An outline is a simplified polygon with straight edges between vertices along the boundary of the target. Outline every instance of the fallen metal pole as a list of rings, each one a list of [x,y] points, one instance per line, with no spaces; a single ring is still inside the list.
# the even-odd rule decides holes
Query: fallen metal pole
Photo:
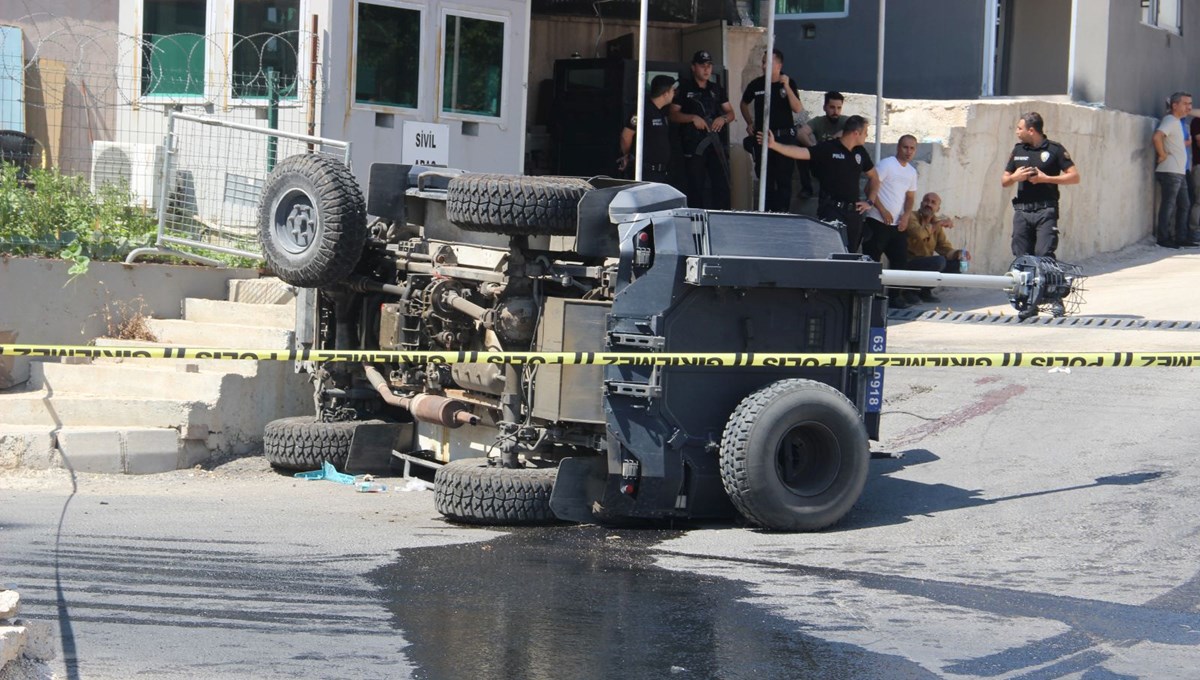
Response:
[[[923,271],[897,270],[882,270],[880,278],[884,286],[894,286],[933,287],[937,286],[967,288],[978,288],[1009,291],[1017,286],[1027,284],[1028,273],[1013,271],[1000,275],[959,274]]]

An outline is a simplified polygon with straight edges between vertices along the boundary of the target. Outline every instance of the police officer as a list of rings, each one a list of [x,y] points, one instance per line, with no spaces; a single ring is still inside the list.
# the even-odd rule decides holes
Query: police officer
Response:
[[[704,49],[693,54],[691,65],[691,78],[686,78],[680,83],[670,110],[670,121],[682,125],[682,147],[687,185],[687,198],[689,207],[717,209],[730,209],[730,194],[726,146],[720,132],[736,118],[724,88],[711,80],[713,65],[711,54]]]
[[[667,107],[674,97],[676,79],[668,75],[657,75],[651,82],[643,116],[644,139],[641,163],[642,181],[669,183],[671,154]],[[631,152],[633,148],[638,120],[636,114],[630,114],[621,133],[620,142],[622,155],[618,162],[618,168],[624,171],[632,159]]]
[[[1014,211],[1012,241],[1013,256],[1032,255],[1054,258],[1058,243],[1059,185],[1079,184],[1080,178],[1071,156],[1062,145],[1045,138],[1043,117],[1034,111],[1020,116],[1015,130],[1018,141],[1011,154],[1000,182],[1004,188],[1018,182],[1018,190],[1013,201]],[[1063,316],[1064,310],[1061,300],[1051,304],[1050,312],[1055,316]],[[1037,314],[1037,309],[1032,307],[1019,315],[1025,318]]]
[[[868,135],[868,123],[861,115],[847,117],[840,137],[822,142],[811,148],[780,144],[769,134],[769,148],[791,158],[810,161],[811,169],[821,185],[817,216],[824,221],[839,221],[845,225],[844,239],[848,252],[859,252],[862,238],[862,214],[874,206],[873,199],[860,200],[860,177],[865,174],[868,179],[867,196],[878,196],[879,178],[869,154],[863,145]]]
[[[781,51],[776,48],[773,52],[770,89],[771,105],[769,127],[775,139],[784,144],[797,144],[797,129],[794,125],[794,114],[802,111],[803,107],[798,97],[798,87],[782,70],[784,59]],[[766,178],[766,210],[770,212],[789,212],[792,179],[795,162],[789,158],[771,151],[768,155]],[[765,77],[758,77],[750,81],[744,91],[741,101],[741,111],[747,122],[747,133],[752,140],[755,136],[758,128],[762,128],[764,101],[767,91]],[[762,176],[760,171],[761,155],[758,151],[761,147],[754,145],[748,147],[753,156],[756,174]],[[750,103],[754,102],[754,114],[751,118]],[[763,60],[765,71],[766,59],[765,54]]]

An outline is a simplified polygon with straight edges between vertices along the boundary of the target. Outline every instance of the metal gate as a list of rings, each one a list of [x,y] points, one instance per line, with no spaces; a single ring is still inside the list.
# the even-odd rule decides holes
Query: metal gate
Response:
[[[155,169],[157,197],[156,204],[158,226],[155,246],[133,250],[125,260],[129,264],[145,254],[167,254],[216,265],[221,262],[193,251],[199,250],[262,260],[262,254],[257,238],[257,218],[259,198],[267,177],[278,161],[295,154],[320,153],[338,157],[350,167],[350,142],[300,134],[173,111],[169,115],[166,141],[157,158],[148,159]]]

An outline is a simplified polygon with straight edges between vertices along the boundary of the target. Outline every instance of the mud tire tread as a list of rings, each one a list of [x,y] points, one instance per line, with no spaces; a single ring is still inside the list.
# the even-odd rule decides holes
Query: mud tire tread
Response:
[[[448,219],[467,231],[505,234],[512,236],[545,235],[575,235],[577,227],[578,203],[585,193],[593,188],[589,182],[580,178],[486,174],[464,174],[451,179],[448,186],[446,211]]]
[[[496,525],[530,525],[554,523],[556,519],[550,507],[550,499],[557,468],[536,468],[510,469],[488,466],[486,457],[455,460],[438,469],[434,483],[434,498],[437,511],[453,521],[469,524]]]
[[[366,213],[364,198],[351,170],[337,158],[319,154],[301,154],[284,158],[268,176],[262,191],[258,217],[259,241],[268,267],[286,283],[297,286],[317,288],[340,281],[350,274],[359,261],[367,238]],[[319,223],[317,241],[302,253],[290,253],[275,242],[272,208],[275,197],[297,187],[310,193],[315,200]]]
[[[854,504],[862,491],[870,458],[869,443],[856,409],[842,392],[824,383],[803,379],[787,379],[775,382],[745,397],[734,410],[727,424],[721,440],[720,468],[723,485],[735,507],[751,522],[766,529],[784,531],[816,531],[835,524]],[[846,429],[847,439],[845,443],[847,474],[838,480],[840,488],[832,507],[795,509],[780,507],[773,494],[777,489],[765,489],[761,481],[756,483],[751,470],[755,455],[755,447],[761,446],[761,430],[770,424],[762,422],[764,412],[779,400],[789,398],[796,392],[807,393],[814,401],[823,402],[838,425]],[[777,479],[774,484],[783,485]]]
[[[382,420],[334,422],[316,422],[311,415],[279,419],[268,423],[264,429],[263,442],[264,456],[273,467],[288,470],[307,471],[321,468],[323,462],[328,461],[339,469],[345,467],[355,429],[362,424],[383,424]]]

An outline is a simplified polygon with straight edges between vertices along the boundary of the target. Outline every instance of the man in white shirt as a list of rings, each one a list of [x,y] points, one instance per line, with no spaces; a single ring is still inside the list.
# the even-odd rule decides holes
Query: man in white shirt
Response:
[[[1193,96],[1185,92],[1176,92],[1170,96],[1170,113],[1163,117],[1152,139],[1157,161],[1155,176],[1161,190],[1161,200],[1156,227],[1156,239],[1159,246],[1167,248],[1192,247],[1200,245],[1191,239],[1188,218],[1190,203],[1186,179],[1190,158],[1190,132],[1187,126],[1186,118],[1192,111]]]
[[[914,206],[918,174],[911,161],[915,154],[917,142],[914,136],[906,134],[898,140],[895,156],[880,160],[876,168],[879,179],[875,195],[868,195],[871,207],[865,214],[863,253],[878,261],[882,261],[882,256],[887,255],[889,267],[893,269],[905,269],[907,257],[907,236],[903,233],[906,228]],[[891,307],[902,308],[909,306],[904,296],[897,291],[890,291]]]

